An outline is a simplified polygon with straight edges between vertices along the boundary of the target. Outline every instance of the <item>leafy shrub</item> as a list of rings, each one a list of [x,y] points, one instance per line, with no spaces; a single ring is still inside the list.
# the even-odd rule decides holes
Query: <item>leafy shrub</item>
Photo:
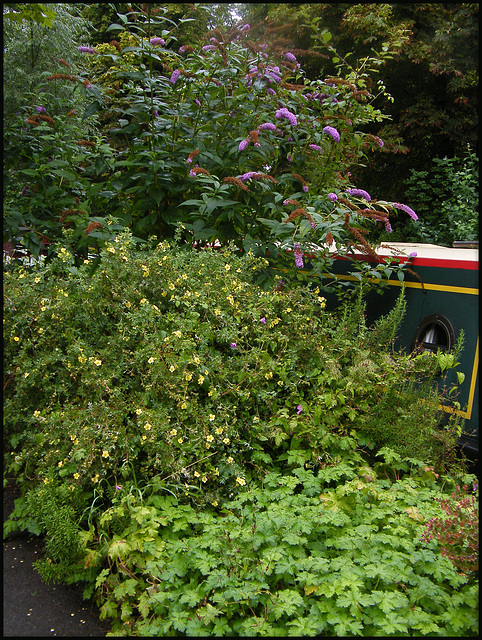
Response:
[[[385,118],[372,104],[375,99],[366,89],[367,79],[363,63],[358,73],[348,65],[346,76],[308,82],[294,54],[249,39],[249,28],[235,27],[223,35],[218,28],[207,34],[205,46],[179,46],[171,22],[162,15],[155,15],[148,8],[118,16],[121,23],[109,27],[120,38],[98,47],[81,47],[87,57],[84,68],[73,69],[70,75],[52,74],[47,81],[71,84],[90,100],[81,118],[79,113],[72,122],[82,129],[94,114],[102,126],[85,131],[84,139],[69,135],[69,119],[65,110],[54,117],[34,114],[27,118],[29,131],[12,131],[9,147],[6,235],[11,238],[23,234],[30,250],[38,252],[41,237],[56,241],[67,218],[71,226],[70,245],[77,253],[89,246],[91,224],[102,225],[104,216],[113,215],[141,239],[154,234],[160,239],[173,236],[180,221],[188,244],[219,241],[268,255],[273,262],[280,260],[279,241],[293,248],[336,244],[340,252],[353,245],[372,251],[365,236],[379,224],[390,229],[389,217],[401,208],[415,219],[416,214],[399,203],[375,202],[365,190],[349,186],[349,168],[361,162],[369,147],[376,150],[384,142],[358,130],[363,124]],[[319,248],[320,259],[326,263],[328,250]],[[81,142],[83,146],[77,155],[72,150]]]
[[[96,270],[88,257],[76,267],[72,251],[58,246],[56,259],[32,268],[14,268],[5,274],[4,319],[5,469],[16,477],[24,492],[4,530],[23,528],[46,535],[46,558],[37,565],[44,579],[86,582],[86,597],[96,593],[104,615],[121,619],[129,632],[147,634],[183,632],[311,634],[325,628],[331,633],[368,629],[372,635],[394,629],[456,629],[456,623],[444,613],[447,602],[455,603],[452,587],[463,586],[464,607],[471,608],[472,589],[435,550],[427,561],[437,583],[428,585],[444,605],[416,605],[428,583],[423,572],[403,583],[416,594],[408,605],[402,592],[373,601],[370,591],[395,592],[392,577],[382,589],[379,575],[354,579],[353,596],[362,594],[373,611],[365,616],[353,604],[330,601],[341,596],[342,562],[335,535],[341,525],[360,532],[371,499],[363,491],[380,476],[378,515],[383,521],[386,500],[400,496],[392,482],[415,483],[407,509],[419,504],[419,487],[429,484],[451,464],[450,451],[458,435],[454,425],[442,430],[435,424],[436,406],[415,403],[409,416],[394,414],[389,401],[398,388],[397,405],[424,395],[424,387],[407,389],[406,382],[433,377],[438,366],[436,356],[407,357],[389,352],[393,333],[404,312],[403,292],[394,310],[372,327],[365,326],[363,297],[329,314],[315,282],[288,289],[281,281],[269,292],[253,284],[268,262],[263,258],[221,250],[194,251],[154,240],[139,251],[127,231],[107,242]],[[327,549],[331,549],[332,590],[318,605],[316,588]],[[176,568],[193,536],[192,578],[177,567],[167,587],[164,549]],[[373,405],[379,405],[379,420],[393,421],[393,428],[374,437],[370,419]],[[273,521],[262,515],[267,537],[252,544],[256,512],[273,514]],[[217,574],[210,554],[223,557],[226,562],[226,583],[210,586]],[[260,559],[280,546],[279,569],[267,573]],[[386,619],[378,611],[384,598],[396,598],[397,617]],[[423,517],[438,517],[441,508],[431,499],[441,491],[434,486]],[[424,453],[423,461],[403,460],[414,441]],[[301,583],[290,573],[297,562],[305,567]],[[399,536],[398,528],[382,542],[389,548]],[[194,594],[174,605],[175,597],[193,590]],[[417,545],[409,527],[406,544]],[[326,507],[320,524],[320,494]],[[420,419],[432,426],[420,433]],[[398,442],[390,435],[398,431],[405,436]],[[461,624],[472,630],[472,618]],[[214,588],[220,600],[210,598]]]
[[[411,175],[406,184],[405,192],[407,201],[416,208],[419,218],[416,225],[411,221],[403,222],[395,230],[391,239],[402,239],[413,242],[430,242],[450,247],[454,241],[478,240],[478,195],[479,175],[478,158],[473,150],[469,149],[463,158],[434,158],[431,172],[411,170]]]
[[[238,636],[327,636],[470,635],[477,634],[477,584],[466,575],[458,573],[450,561],[436,552],[436,544],[419,541],[425,521],[441,512],[433,474],[420,462],[412,461],[413,475],[394,482],[378,478],[377,465],[358,467],[350,460],[335,467],[321,466],[317,474],[300,466],[288,474],[268,473],[258,486],[246,489],[216,512],[195,509],[178,503],[174,498],[155,494],[144,500],[133,494],[122,495],[99,519],[97,526],[82,534],[86,565],[104,567],[95,583],[102,616],[113,618],[113,635],[169,636],[175,635]]]
[[[131,475],[131,466],[180,490],[185,483],[199,491],[203,500],[220,499],[258,475],[259,469],[302,462],[330,452],[336,457],[353,456],[356,443],[351,430],[363,429],[374,404],[381,408],[387,389],[399,389],[403,399],[403,383],[433,372],[432,358],[390,356],[380,338],[387,339],[381,322],[372,330],[365,327],[362,306],[347,307],[341,316],[324,311],[325,300],[313,286],[263,291],[252,285],[254,274],[267,265],[265,259],[227,253],[180,251],[162,243],[140,252],[134,250],[131,235],[123,234],[103,250],[101,266],[93,273],[89,259],[77,268],[69,251],[62,247],[51,267],[41,267],[29,274],[24,268],[5,275],[5,343],[7,437],[10,446],[19,451],[12,469],[26,477],[34,474],[38,480],[60,478],[82,491],[105,480],[112,485]],[[388,410],[377,417],[391,421],[392,430],[405,434],[406,442],[425,443],[427,456],[436,461],[442,450],[429,437],[438,432],[435,417],[428,428],[416,436],[417,409],[409,420]],[[387,327],[401,320],[403,304],[384,320]],[[424,420],[431,409],[420,407]]]

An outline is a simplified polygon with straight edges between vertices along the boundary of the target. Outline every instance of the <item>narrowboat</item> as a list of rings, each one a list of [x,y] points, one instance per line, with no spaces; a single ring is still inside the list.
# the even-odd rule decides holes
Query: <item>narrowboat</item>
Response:
[[[405,271],[406,312],[393,347],[408,353],[418,349],[450,352],[462,329],[464,333],[464,347],[458,358],[457,370],[465,375],[457,398],[460,408],[448,404],[440,408],[447,412],[455,411],[464,418],[463,432],[459,444],[467,456],[478,455],[478,422],[479,418],[478,395],[479,382],[478,375],[479,350],[478,279],[478,254],[477,243],[460,244],[452,248],[430,244],[395,243],[381,243],[376,251],[379,261],[396,258],[403,262],[409,260],[409,267],[419,278]],[[369,324],[391,309],[400,292],[401,282],[397,279],[389,279],[387,288],[382,294],[372,291],[366,296],[367,310],[367,320]],[[332,270],[339,279],[355,280],[352,261],[341,256],[336,256]],[[446,375],[445,385],[450,385],[457,382],[456,372],[451,368]],[[376,258],[356,252],[355,259],[376,263]]]

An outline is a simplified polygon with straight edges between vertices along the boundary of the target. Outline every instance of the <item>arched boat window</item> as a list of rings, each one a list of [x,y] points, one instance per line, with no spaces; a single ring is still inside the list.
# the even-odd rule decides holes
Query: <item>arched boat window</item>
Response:
[[[412,351],[431,351],[436,352],[437,350],[450,351],[455,343],[455,336],[453,327],[449,320],[444,316],[440,314],[434,314],[424,318],[417,328],[415,334],[412,344]]]

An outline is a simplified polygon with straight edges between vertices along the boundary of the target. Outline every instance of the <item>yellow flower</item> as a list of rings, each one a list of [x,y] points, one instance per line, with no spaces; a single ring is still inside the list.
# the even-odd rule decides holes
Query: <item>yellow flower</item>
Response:
[[[273,376],[272,372],[268,372],[265,374],[265,378],[267,379],[271,379]]]
[[[206,439],[208,442],[212,442],[214,439],[214,438],[212,435],[208,435],[206,438]]]
[[[130,301],[126,301],[125,304],[126,307],[129,308],[131,307],[131,303]]]
[[[36,412],[35,410],[33,414],[35,417],[39,417],[40,415],[40,411],[36,410]]]
[[[207,481],[207,477],[205,476],[204,475],[201,479],[203,483],[206,483]]]
[[[191,380],[193,376],[192,377],[192,372],[191,374],[190,372],[185,375],[185,379],[186,381],[190,381]]]
[[[151,364],[155,362],[155,358],[154,357],[150,357],[148,360],[148,364]]]
[[[40,277],[36,277],[34,280],[35,283],[39,283],[41,279]]]
[[[194,471],[194,476],[196,477],[200,477],[200,474],[196,471]]]
[[[149,303],[147,302],[149,301],[145,298],[142,298],[140,301],[141,306],[143,304]]]
[[[291,312],[292,310],[289,306],[286,310],[287,313]]]
[[[195,364],[199,364],[200,362],[199,356],[198,355],[194,355],[193,357],[193,361]]]
[[[223,439],[223,443],[227,445],[230,443],[230,439],[226,437]]]
[[[81,355],[78,357],[78,361],[81,363],[85,363],[87,359],[85,356]]]
[[[150,431],[152,427],[150,423],[147,422],[144,426],[144,428],[146,431]]]
[[[172,429],[170,432],[170,435],[174,437],[175,436],[177,435],[177,431],[176,429]]]
[[[217,316],[221,315],[221,311],[217,308],[215,308],[214,311],[215,315]]]
[[[204,380],[204,376],[202,375],[200,375],[198,379],[198,384],[202,385],[200,384],[202,384]]]
[[[31,374],[29,372],[25,372],[24,375],[25,379],[26,378]]]
[[[175,365],[171,365],[169,368],[169,370],[171,373],[175,371],[176,368]]]
[[[170,283],[168,288],[171,290],[174,290],[175,288],[174,284],[172,283]]]
[[[182,335],[181,331],[177,330],[173,332],[173,334],[180,338]]]
[[[253,422],[259,422],[259,418],[258,416],[254,416],[253,418]]]
[[[146,434],[145,436],[144,434],[141,438],[142,441],[146,440],[147,438]]]
[[[84,259],[83,262],[85,264],[89,264],[89,260],[88,259]]]
[[[106,250],[111,253],[115,253],[115,248],[110,246],[106,248]]]
[[[58,462],[58,466],[59,468],[63,467],[63,462],[61,461]]]
[[[137,415],[141,415],[143,411],[143,409],[141,408],[137,408],[135,411],[135,412]]]
[[[211,414],[209,416],[209,420],[212,421],[216,420],[215,419],[215,415]]]
[[[215,500],[212,502],[212,505],[216,507],[217,505],[218,507],[218,502],[219,501]]]
[[[246,480],[238,476],[236,479],[236,483],[242,486],[246,485]]]
[[[20,339],[18,336],[14,336],[13,339],[13,340],[17,342],[21,340]]]
[[[99,478],[99,474],[97,474],[91,478],[91,481],[95,483],[98,482]]]
[[[78,473],[74,473],[73,476],[75,479],[79,479],[80,478],[80,474]]]
[[[228,271],[231,269],[230,265],[228,264],[225,265],[225,270]]]
[[[179,437],[181,438],[178,438],[178,442],[180,445],[183,441],[183,437]]]
[[[102,365],[102,361],[100,359],[96,359],[94,362],[94,363],[96,366],[100,366]]]
[[[214,473],[215,476],[219,476],[219,469],[217,468],[215,468]]]
[[[223,430],[223,428],[222,427],[218,427],[217,429],[216,427],[215,433],[219,435],[220,434],[222,434]]]
[[[103,458],[108,458],[109,456],[109,454],[107,450],[103,450],[102,455]]]
[[[234,460],[230,455],[227,459],[227,461],[230,465],[231,464],[235,461]]]
[[[180,406],[181,409],[186,409],[187,407],[187,406],[186,402],[183,402]]]

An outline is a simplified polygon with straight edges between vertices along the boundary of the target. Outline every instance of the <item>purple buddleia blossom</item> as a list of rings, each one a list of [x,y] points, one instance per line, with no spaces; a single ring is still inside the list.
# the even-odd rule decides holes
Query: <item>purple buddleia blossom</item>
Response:
[[[323,152],[323,148],[321,146],[314,144],[309,144],[308,147],[314,150]]]
[[[296,57],[291,53],[290,52],[286,52],[284,55],[285,58],[290,61],[294,63],[298,62],[297,61]]]
[[[195,100],[196,104],[200,107],[201,106],[201,102],[196,98]]]
[[[328,194],[328,198],[333,202],[337,201],[338,199],[338,195],[332,192]]]
[[[267,122],[260,125],[259,124],[258,130],[265,130],[276,131],[276,125],[272,124],[274,123]]]
[[[272,80],[277,83],[281,82],[282,78],[278,75],[273,72],[269,71],[263,76],[268,79],[268,81]]]
[[[390,223],[387,217],[386,219],[385,217],[384,222],[385,226],[385,230],[389,233],[393,233],[391,232],[393,231]]]
[[[355,188],[348,188],[347,190],[346,188],[346,193],[351,196],[363,198],[367,201],[371,201],[371,197],[369,193],[364,190]]]
[[[194,168],[195,168],[199,166],[199,164],[198,166],[197,163],[193,169],[190,170],[189,175],[189,176],[193,178],[196,177],[196,171],[195,173]]]
[[[250,30],[250,26],[249,24],[245,24],[240,30],[243,34],[244,33]]]
[[[170,79],[170,83],[174,85],[178,79],[181,74],[179,69],[175,69],[172,73]]]
[[[278,110],[277,110],[275,115],[277,119],[283,118],[287,119],[293,127],[297,125],[297,120],[295,115],[286,108],[282,108]]]
[[[275,90],[269,87],[266,87],[266,91],[271,95],[276,95],[276,92],[274,91]]]
[[[266,321],[265,317],[264,317],[260,319],[260,322],[264,324],[266,323]]]
[[[406,205],[399,203],[394,203],[394,207],[407,213],[414,221],[418,220],[418,217],[414,210],[409,207]]]
[[[302,411],[302,407],[303,406],[299,405],[297,407],[297,414],[299,415]]]
[[[45,107],[41,106],[37,106],[36,109],[37,113],[46,113],[46,111]]]
[[[307,193],[309,189],[308,185],[303,185],[302,188],[303,192]]]
[[[158,111],[155,108],[153,111],[153,115],[154,117],[158,117],[159,115]]]
[[[159,45],[164,46],[165,44],[165,40],[162,38],[158,37],[154,37],[150,39],[150,44],[152,44],[154,46]]]
[[[213,45],[206,45],[202,47],[202,51],[205,51],[203,52],[209,51],[215,49],[215,46]]]
[[[377,143],[379,147],[383,147],[384,145],[384,143],[382,139],[377,136],[374,136]]]
[[[333,127],[329,126],[325,126],[323,129],[323,132],[332,137],[335,142],[339,142],[340,140],[340,135],[338,131]]]
[[[230,345],[230,346],[232,349],[236,349],[237,345],[235,342],[231,342]]]
[[[416,256],[418,255],[417,252],[413,252],[411,253],[410,253],[409,257],[412,258],[418,257]]]
[[[259,47],[260,50],[265,51],[267,49],[268,45],[269,44],[262,43],[264,44],[260,44]]]
[[[240,151],[244,151],[248,145],[250,141],[249,139],[244,139],[246,140],[242,140],[239,144],[238,150]]]
[[[96,54],[97,52],[96,50],[90,47],[84,46],[79,46],[78,49],[79,52],[83,53]]]
[[[245,173],[238,178],[243,182],[250,179],[259,179],[263,176],[258,172],[251,171]]]
[[[297,268],[303,268],[304,264],[303,263],[303,253],[300,247],[299,243],[294,243],[295,264]]]

